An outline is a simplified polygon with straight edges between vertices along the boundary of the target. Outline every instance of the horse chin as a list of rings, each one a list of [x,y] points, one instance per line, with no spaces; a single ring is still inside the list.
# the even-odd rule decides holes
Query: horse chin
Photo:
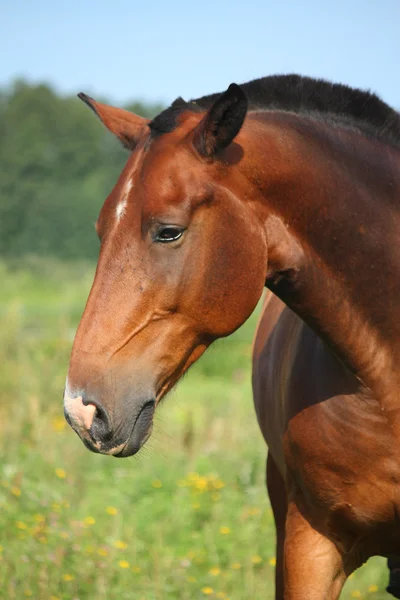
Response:
[[[154,401],[149,403],[145,404],[136,419],[130,436],[125,443],[109,450],[106,454],[110,454],[117,458],[124,458],[136,454],[147,441],[151,435],[153,427],[153,418],[155,407]]]
[[[112,454],[115,458],[124,458],[135,455],[143,446],[151,436],[153,425],[152,421],[149,426],[148,430],[145,435],[141,439],[137,439],[137,437],[133,434],[126,443],[120,451],[118,448],[116,453],[112,452],[108,452],[108,454]]]

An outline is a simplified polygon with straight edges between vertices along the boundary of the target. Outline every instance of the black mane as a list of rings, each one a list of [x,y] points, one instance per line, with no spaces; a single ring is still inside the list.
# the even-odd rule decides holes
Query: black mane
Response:
[[[248,98],[250,111],[283,111],[308,115],[317,118],[323,118],[331,122],[358,130],[368,135],[382,139],[397,146],[400,146],[400,114],[384,102],[375,94],[340,84],[331,83],[324,80],[296,75],[278,75],[257,79],[241,85]],[[183,111],[205,112],[221,94],[217,93],[186,102],[180,97],[168,108],[154,118],[150,125],[152,135],[155,136],[173,131],[177,125],[177,119]]]

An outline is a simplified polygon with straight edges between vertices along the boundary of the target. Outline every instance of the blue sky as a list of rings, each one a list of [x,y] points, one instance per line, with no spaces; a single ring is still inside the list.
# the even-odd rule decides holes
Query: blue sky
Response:
[[[45,81],[51,83],[60,92],[72,94],[82,91],[121,104],[132,99],[169,102],[179,95],[187,99],[223,90],[233,81],[239,83],[268,74],[293,72],[326,78],[375,91],[385,100],[400,109],[400,0],[273,0],[140,0],[34,0],[1,0],[0,23],[0,86],[20,76],[34,82]]]

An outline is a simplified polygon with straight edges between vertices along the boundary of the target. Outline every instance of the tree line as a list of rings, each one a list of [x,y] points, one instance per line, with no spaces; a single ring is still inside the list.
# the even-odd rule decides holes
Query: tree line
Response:
[[[6,258],[30,255],[54,256],[66,259],[95,259],[99,250],[94,225],[102,204],[114,185],[127,159],[127,153],[113,137],[98,121],[88,108],[77,97],[62,97],[47,85],[32,85],[19,80],[6,89],[0,90],[0,256]],[[151,118],[163,107],[135,102],[125,107],[143,116]]]

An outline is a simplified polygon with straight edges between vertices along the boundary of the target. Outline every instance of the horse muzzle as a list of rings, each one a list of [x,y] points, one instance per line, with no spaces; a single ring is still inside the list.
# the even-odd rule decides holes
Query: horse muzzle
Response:
[[[66,390],[64,394],[64,412],[66,420],[72,428],[79,436],[87,448],[94,452],[120,457],[126,457],[136,454],[149,438],[151,434],[156,403],[154,398],[145,401],[135,402],[131,400],[125,402],[128,410],[118,411],[118,417],[115,410],[111,412],[96,400],[86,398],[84,393],[73,397]]]

